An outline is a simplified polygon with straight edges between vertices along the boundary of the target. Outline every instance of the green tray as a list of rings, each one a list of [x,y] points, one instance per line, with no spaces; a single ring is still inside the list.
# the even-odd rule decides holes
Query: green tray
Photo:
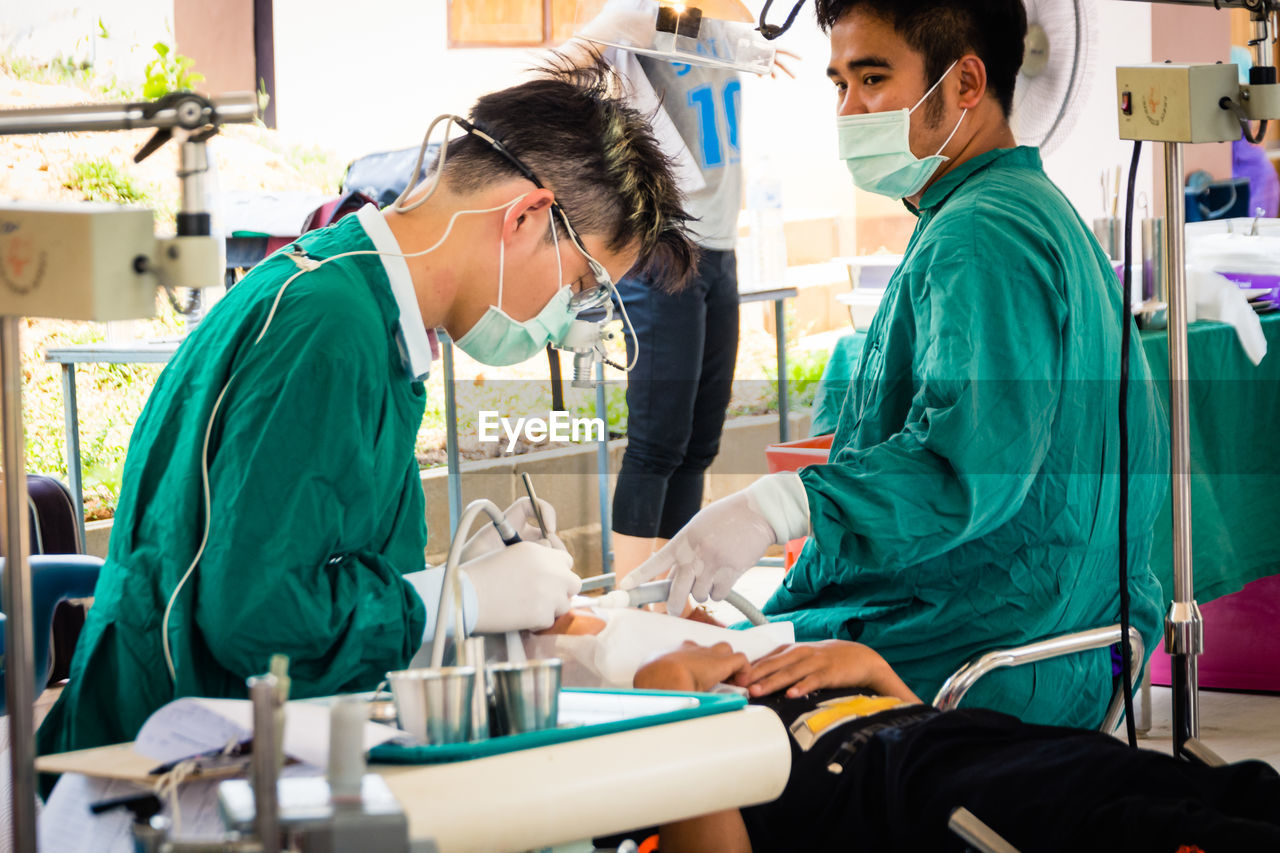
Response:
[[[555,729],[504,736],[468,743],[410,746],[395,744],[384,744],[374,748],[369,755],[370,762],[397,764],[427,764],[463,761],[676,722],[736,710],[746,705],[746,698],[740,695],[634,690],[619,690],[577,688],[562,690],[562,700],[565,694],[601,694],[623,696],[647,696],[695,699],[696,704],[684,708],[590,724],[564,725]]]

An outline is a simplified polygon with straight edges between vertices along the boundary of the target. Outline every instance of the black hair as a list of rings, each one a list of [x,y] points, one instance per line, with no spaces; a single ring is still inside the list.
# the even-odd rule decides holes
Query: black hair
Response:
[[[624,103],[622,86],[616,74],[597,56],[578,66],[560,57],[539,69],[535,79],[479,98],[467,118],[499,141],[552,191],[576,231],[601,237],[612,251],[621,251],[638,244],[641,252],[636,269],[651,274],[669,290],[678,290],[687,281],[696,263],[697,251],[685,226],[689,218],[669,160],[662,152],[645,117]],[[450,142],[443,178],[454,190],[469,191],[494,181],[522,176],[519,169],[480,138],[469,135]]]
[[[818,24],[825,33],[845,16],[856,9],[864,10],[889,23],[913,50],[923,55],[928,87],[936,82],[951,64],[967,53],[976,54],[985,64],[988,89],[996,96],[1006,119],[1010,115],[1016,78],[1023,61],[1027,22],[1026,12],[1022,0],[815,0]]]

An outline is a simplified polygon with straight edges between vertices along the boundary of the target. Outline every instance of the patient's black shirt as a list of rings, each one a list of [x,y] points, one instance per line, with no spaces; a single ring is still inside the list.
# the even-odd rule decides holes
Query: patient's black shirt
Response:
[[[786,788],[777,801],[741,810],[755,853],[771,851],[964,851],[965,845],[946,828],[952,810],[964,805],[1021,851],[1146,850],[1172,853],[1197,846],[1206,852],[1280,850],[1280,775],[1261,762],[1245,762],[1221,768],[1201,767],[1146,750],[1133,750],[1116,738],[1090,731],[1025,724],[1010,715],[979,709],[940,712],[925,705],[902,706],[850,719],[828,729],[806,749],[791,735],[792,769]],[[855,690],[824,690],[794,701],[779,694],[752,702],[772,708],[790,730],[801,715],[859,693]]]

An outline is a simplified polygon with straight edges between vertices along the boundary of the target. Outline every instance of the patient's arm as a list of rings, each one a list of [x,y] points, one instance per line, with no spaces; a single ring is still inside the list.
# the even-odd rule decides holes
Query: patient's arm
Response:
[[[837,640],[793,644],[781,647],[737,674],[733,683],[747,688],[751,696],[764,696],[786,688],[788,697],[796,698],[825,687],[863,687],[882,695],[891,696],[913,703],[921,702],[879,654],[864,644]]]
[[[712,647],[703,647],[687,641],[681,649],[663,656],[641,667],[636,674],[633,686],[644,689],[705,691],[747,669],[749,664],[745,656],[734,652],[726,642]],[[703,853],[709,851],[728,853],[750,853],[751,845],[740,813],[736,808],[665,825],[660,828],[660,850],[664,853]]]
[[[660,657],[637,670],[633,683],[636,688],[647,689],[689,691],[707,691],[749,669],[750,665],[745,655],[734,652],[730,644],[722,642],[708,648],[686,640],[679,650]]]

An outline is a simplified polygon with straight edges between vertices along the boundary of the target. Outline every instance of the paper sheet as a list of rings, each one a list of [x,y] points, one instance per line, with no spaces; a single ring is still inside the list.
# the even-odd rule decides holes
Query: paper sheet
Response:
[[[695,707],[700,703],[696,698],[677,696],[655,696],[631,694],[585,693],[565,692],[560,695],[559,708],[560,725],[583,725],[607,723],[625,719],[671,712]]]
[[[252,704],[247,700],[212,699],[188,697],[171,702],[154,713],[141,730],[134,746],[134,750],[162,763],[209,751],[249,737],[252,730]],[[288,756],[313,767],[322,768],[327,765],[329,737],[329,709],[326,703],[310,701],[292,701],[285,704],[286,714],[284,752]],[[406,736],[399,729],[368,721],[364,729],[364,745],[366,752],[379,744]]]

